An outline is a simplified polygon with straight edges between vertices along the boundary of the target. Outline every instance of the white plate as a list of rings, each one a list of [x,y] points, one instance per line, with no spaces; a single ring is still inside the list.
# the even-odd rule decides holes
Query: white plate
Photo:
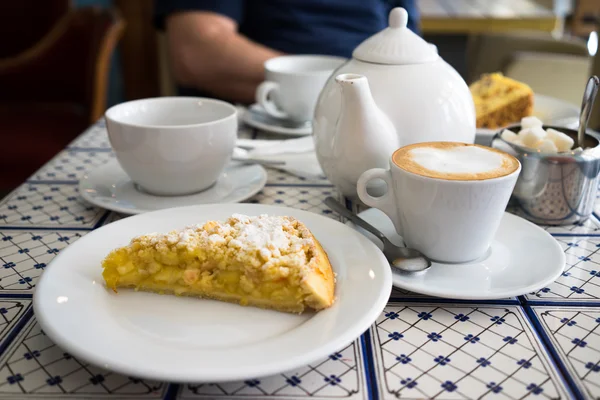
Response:
[[[136,214],[168,208],[200,204],[227,203],[233,203],[245,200],[259,192],[265,185],[267,181],[267,174],[264,168],[259,165],[253,165],[234,163],[227,167],[223,174],[211,188],[198,193],[182,196],[156,196],[139,190],[120,166],[117,161],[113,160],[104,165],[99,167],[84,175],[79,182],[79,192],[85,200],[97,206],[125,214]]]
[[[311,212],[274,206],[250,204],[226,204],[183,207],[138,215],[112,223],[88,234],[62,251],[50,264],[37,285],[34,297],[35,314],[45,333],[64,350],[97,366],[131,376],[159,380],[183,382],[206,382],[239,380],[270,375],[294,369],[322,359],[346,346],[368,329],[385,307],[392,288],[390,267],[378,248],[362,235],[340,222]],[[127,244],[132,237],[149,232],[162,232],[213,219],[227,219],[232,213],[282,215],[293,216],[304,222],[322,244],[337,275],[335,305],[321,312],[296,315],[214,301],[121,290],[116,294],[106,288],[101,275],[101,260],[114,248]]]
[[[267,132],[284,135],[293,136],[299,136],[310,135],[312,132],[312,125],[310,121],[303,126],[294,128],[287,126],[285,122],[270,116],[265,112],[261,106],[257,104],[251,105],[249,110],[245,110],[242,115],[242,121],[248,125],[254,128]]]
[[[544,122],[544,124],[562,126],[568,128],[576,129],[579,125],[578,120],[580,110],[577,106],[565,101],[553,97],[537,94],[535,94],[534,103],[534,115]],[[477,128],[476,143],[489,146],[493,137],[499,129],[493,129]],[[520,121],[514,121],[517,123]]]
[[[501,299],[526,294],[542,288],[554,281],[562,274],[565,264],[565,255],[557,241],[543,229],[515,215],[505,213],[495,238],[488,253],[477,261],[461,264],[448,264],[434,263],[430,269],[418,274],[404,274],[393,270],[393,281],[395,286],[409,291],[437,297],[474,300]],[[374,226],[387,236],[395,244],[402,245],[402,240],[396,232],[390,219],[378,209],[369,209],[358,215]],[[371,234],[358,227],[348,223],[367,237],[381,248],[381,242]]]

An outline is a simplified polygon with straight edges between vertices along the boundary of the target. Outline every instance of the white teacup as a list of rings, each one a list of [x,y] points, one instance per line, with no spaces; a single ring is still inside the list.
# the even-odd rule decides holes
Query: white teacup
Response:
[[[258,86],[256,93],[256,102],[261,105],[266,112],[273,117],[301,122],[308,121],[312,119],[318,97],[327,80],[337,68],[341,66],[345,59],[339,57],[315,55],[290,55],[273,58],[265,62],[265,81]]]
[[[163,97],[130,101],[112,107],[106,111],[105,115],[109,139],[118,161],[122,168],[141,189],[155,195],[185,195],[205,190],[214,184],[221,174],[231,158],[237,135],[237,110],[232,104],[213,99],[189,97]]]
[[[471,144],[443,142],[430,142],[410,145],[397,150],[391,157],[389,170],[378,168],[365,171],[358,180],[357,189],[359,197],[365,204],[379,209],[388,215],[407,246],[418,250],[433,260],[451,263],[467,262],[480,258],[489,248],[498,228],[521,169],[519,161],[514,157],[495,149]],[[387,191],[383,196],[374,197],[367,193],[367,184],[374,179],[383,179],[387,185]]]

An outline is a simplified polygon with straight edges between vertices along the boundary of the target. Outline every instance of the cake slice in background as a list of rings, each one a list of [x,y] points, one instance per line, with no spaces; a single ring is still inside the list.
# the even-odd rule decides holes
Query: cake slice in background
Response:
[[[483,74],[480,79],[470,85],[470,89],[474,102],[476,110],[476,124],[477,128],[487,128],[491,129],[503,127],[518,122],[524,117],[533,115],[534,98],[533,91],[528,85],[506,77],[499,73]]]

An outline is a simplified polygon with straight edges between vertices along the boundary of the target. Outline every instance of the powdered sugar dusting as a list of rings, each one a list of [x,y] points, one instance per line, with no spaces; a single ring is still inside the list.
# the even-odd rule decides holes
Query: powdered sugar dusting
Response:
[[[282,217],[262,215],[258,217],[250,217],[238,214],[233,214],[230,220],[239,221],[232,226],[239,232],[236,239],[241,242],[241,247],[250,247],[259,249],[266,248],[272,248],[285,249],[290,247],[290,239],[289,235],[285,233],[283,229],[285,225],[290,223]]]
[[[262,250],[262,256],[268,259],[271,255],[276,256],[283,251],[297,251],[306,245],[312,243],[312,238],[303,238],[289,234],[290,220],[286,217],[263,215],[252,217],[240,214],[234,214],[224,223],[208,222],[209,227],[198,225],[187,227],[181,230],[173,231],[165,234],[155,233],[143,236],[153,244],[158,244],[165,241],[171,245],[195,245],[200,241],[207,241],[212,244],[225,245],[230,248]],[[267,256],[267,249],[270,256]]]

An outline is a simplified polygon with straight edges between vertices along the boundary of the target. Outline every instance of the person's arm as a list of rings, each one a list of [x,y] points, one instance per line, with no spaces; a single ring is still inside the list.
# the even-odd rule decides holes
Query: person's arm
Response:
[[[264,79],[264,61],[281,54],[279,52],[251,41],[237,32],[237,22],[226,16],[212,12],[198,11],[189,11],[170,15],[166,20],[166,30],[171,63],[175,79],[179,84],[204,90],[224,99],[252,104],[257,85]]]

